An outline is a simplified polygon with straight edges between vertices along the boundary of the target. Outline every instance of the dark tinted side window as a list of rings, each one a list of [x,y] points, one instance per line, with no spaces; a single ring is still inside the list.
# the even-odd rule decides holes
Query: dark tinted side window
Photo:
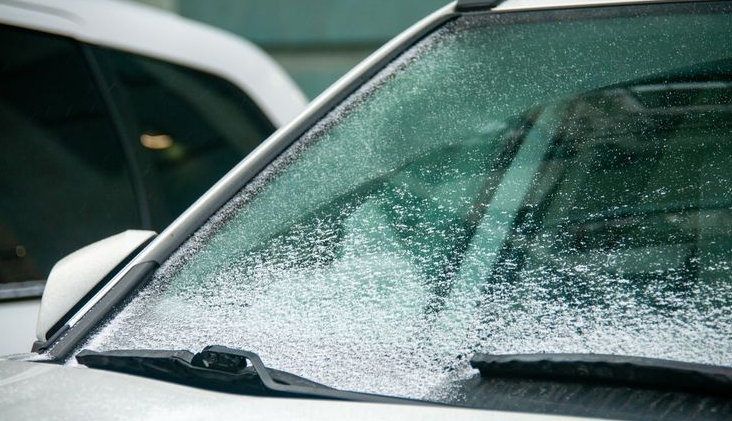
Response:
[[[46,278],[53,264],[61,257],[87,244],[130,227],[140,226],[140,220],[124,154],[94,80],[77,43],[68,39],[0,25],[0,190],[0,283],[4,283]]]
[[[133,54],[97,47],[81,47],[78,42],[62,37],[0,25],[0,144],[3,150],[0,160],[0,283],[45,279],[56,261],[80,247],[129,228],[150,228],[160,231],[276,128],[252,100],[240,89],[224,79],[185,67]],[[131,179],[143,180],[140,191],[137,198]],[[112,102],[109,110],[100,93],[104,91]],[[99,64],[96,81],[89,63]]]
[[[99,48],[94,51],[110,74],[108,83],[114,88],[112,92],[128,125],[130,141],[139,154],[141,173],[147,189],[154,229],[161,230],[272,132],[276,129],[256,105],[238,87],[219,77],[174,64],[118,51]]]

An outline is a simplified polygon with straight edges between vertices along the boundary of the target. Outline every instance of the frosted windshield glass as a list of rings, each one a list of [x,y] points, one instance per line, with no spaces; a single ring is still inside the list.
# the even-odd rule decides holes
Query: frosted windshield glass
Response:
[[[83,347],[99,350],[132,348],[199,349],[208,344],[219,344],[257,352],[266,364],[337,388],[419,398],[442,400],[450,380],[473,375],[466,361],[475,352],[506,353],[571,352],[634,355],[722,365],[732,362],[732,288],[729,256],[732,249],[732,51],[730,19],[721,13],[552,20],[550,15],[510,14],[486,17],[470,16],[452,21],[403,54],[303,136],[219,212],[158,270],[153,279],[120,313],[95,333]]]

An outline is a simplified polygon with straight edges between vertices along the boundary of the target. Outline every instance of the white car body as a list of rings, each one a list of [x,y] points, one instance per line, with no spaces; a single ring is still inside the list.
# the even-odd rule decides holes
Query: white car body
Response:
[[[12,1],[1,0],[0,5],[0,23],[64,36],[88,43],[146,56],[178,64],[219,76],[233,83],[245,91],[277,126],[287,123],[303,109],[307,102],[305,96],[285,72],[265,53],[257,47],[243,39],[221,30],[183,18],[168,12],[121,1],[65,0],[34,0]]]
[[[28,0],[16,1],[0,0],[0,24],[8,25],[71,38],[88,44],[110,48],[176,64],[217,76],[235,85],[249,96],[276,127],[280,127],[292,120],[307,104],[306,97],[284,70],[259,48],[243,39],[221,30],[183,18],[168,12],[124,1],[66,0]],[[0,355],[29,351],[33,341],[40,299],[26,299],[0,303]]]

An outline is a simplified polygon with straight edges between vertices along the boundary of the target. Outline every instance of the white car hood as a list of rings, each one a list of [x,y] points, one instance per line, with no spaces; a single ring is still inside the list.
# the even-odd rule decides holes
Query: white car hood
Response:
[[[513,421],[536,420],[579,420],[574,418],[441,407],[360,403],[242,396],[209,391],[127,375],[78,367],[69,367],[50,364],[0,360],[0,418],[7,421],[48,419],[61,420],[200,420],[204,419],[291,420],[415,420],[500,420]]]

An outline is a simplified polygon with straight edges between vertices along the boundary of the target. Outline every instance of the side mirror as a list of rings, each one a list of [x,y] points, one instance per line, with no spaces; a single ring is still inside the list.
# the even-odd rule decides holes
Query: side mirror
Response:
[[[57,262],[50,272],[42,297],[36,327],[36,336],[39,341],[48,341],[47,333],[86,295],[115,268],[125,261],[132,253],[146,243],[156,235],[154,231],[130,230],[104,239],[84,247],[70,254]]]

